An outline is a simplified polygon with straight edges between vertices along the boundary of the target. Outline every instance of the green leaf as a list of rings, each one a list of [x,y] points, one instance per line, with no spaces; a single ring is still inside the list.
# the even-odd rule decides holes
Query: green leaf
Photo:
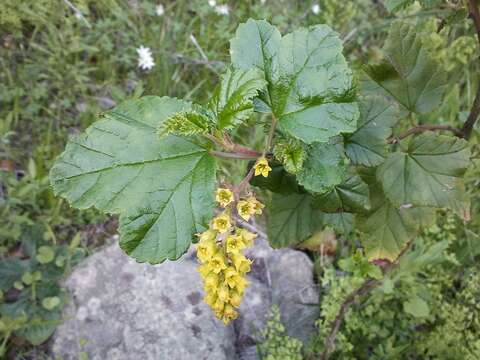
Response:
[[[26,272],[30,265],[27,260],[22,260],[15,258],[5,258],[0,260],[0,289],[4,291],[8,291],[13,285],[17,281],[21,278],[24,272]]]
[[[330,213],[320,212],[318,215],[318,219],[323,226],[328,226],[334,229],[336,233],[341,234],[346,236],[352,233],[355,227],[354,224],[354,214],[346,212]]]
[[[467,142],[463,139],[431,133],[425,133],[413,138],[409,143],[405,152],[400,151],[390,154],[386,161],[380,166],[377,172],[377,178],[381,183],[387,197],[396,205],[404,205],[409,204],[416,206],[446,207],[450,205],[452,199],[455,195],[457,179],[463,175],[469,163],[470,153]]]
[[[60,311],[50,311],[42,317],[44,318],[36,317],[29,321],[28,325],[19,331],[18,330],[19,335],[23,337],[29,341],[32,345],[37,346],[45,342],[55,331],[57,327],[62,321]]]
[[[58,159],[51,171],[51,180],[56,194],[66,198],[73,206],[84,209],[93,206],[105,212],[120,214],[120,246],[131,256],[140,262],[158,263],[168,259],[178,259],[188,248],[194,234],[203,230],[213,214],[214,202],[213,196],[215,183],[215,162],[206,149],[189,139],[172,136],[159,139],[155,131],[171,114],[190,110],[191,104],[175,99],[149,96],[138,99],[127,101],[104,115],[104,119],[93,124],[80,136],[69,141],[65,151]]]
[[[354,175],[350,177],[343,183],[336,186],[329,192],[325,194],[316,196],[314,198],[313,206],[324,212],[341,212],[346,211],[348,212],[363,211],[370,209],[369,189],[367,184],[357,175]]]
[[[266,82],[263,77],[263,73],[257,69],[244,70],[230,68],[226,72],[222,77],[221,82],[215,91],[212,98],[209,103],[209,107],[213,112],[215,116],[218,129],[228,129],[237,126],[250,117],[254,109],[253,98],[257,96],[259,91],[266,86]]]
[[[399,10],[403,9],[412,4],[416,1],[414,0],[386,0],[385,5],[388,11],[391,12],[395,12]]]
[[[59,305],[60,305],[60,298],[56,296],[52,296],[54,297],[47,297],[42,300],[42,306],[47,310],[52,310]]]
[[[380,91],[399,102],[404,108],[411,112],[422,113],[427,113],[439,106],[446,86],[447,79],[442,67],[428,53],[421,43],[421,38],[416,27],[405,22],[396,21],[391,27],[383,50],[386,60],[382,64],[366,67],[365,71],[368,77],[377,84],[373,88],[367,82],[366,89],[376,92]]]
[[[356,220],[356,225],[362,232],[360,236],[361,241],[365,249],[366,254],[369,260],[382,259],[392,261],[396,259],[403,249],[416,233],[417,225],[409,210],[396,208],[386,201],[367,216],[357,215]]]
[[[325,25],[302,28],[282,37],[277,29],[264,20],[248,20],[245,24],[241,24],[231,42],[231,54],[232,62],[236,68],[244,69],[257,68],[264,72],[268,84],[265,92],[260,97],[261,103],[256,106],[264,110],[268,107],[279,122],[279,130],[307,143],[326,142],[330,138],[339,134],[355,131],[358,114],[358,108],[354,100],[354,88],[352,74],[342,54],[342,43],[338,35]]]
[[[403,303],[403,305],[404,311],[408,313],[417,318],[427,317],[429,315],[430,311],[429,307],[427,302],[421,298],[417,296],[416,296]]]
[[[37,261],[41,263],[41,264],[45,264],[49,263],[53,260],[55,256],[55,252],[52,247],[48,246],[43,246],[39,247],[38,252],[36,256]]]
[[[392,129],[398,119],[398,108],[392,103],[387,101],[383,98],[378,96],[374,97],[370,96],[364,98],[359,102],[360,116],[358,123],[358,129],[351,135],[346,136],[345,145],[346,155],[351,159],[354,164],[372,167],[377,166],[383,162],[387,154],[387,140],[392,133]]]
[[[311,146],[307,152],[308,156],[301,171],[297,175],[298,183],[310,191],[318,193],[325,193],[331,190],[336,186],[344,182],[347,176],[347,171],[348,161],[344,154],[343,147],[341,143],[334,144],[330,143],[318,143]]]
[[[308,194],[298,194],[280,195],[273,193],[271,200],[267,204],[267,214],[268,218],[267,227],[268,238],[272,247],[276,248],[289,246],[297,244],[303,241],[313,234],[318,224],[316,220],[315,213],[311,207],[312,196]]]
[[[276,142],[274,149],[275,158],[276,158],[283,163],[286,170],[290,173],[295,174],[299,172],[302,168],[307,155],[304,147],[302,143],[294,139],[290,138],[291,139],[282,139]]]
[[[209,118],[205,115],[197,111],[191,110],[175,113],[166,119],[161,125],[158,130],[159,135],[162,137],[168,135],[176,135],[189,136],[206,132],[209,127]]]

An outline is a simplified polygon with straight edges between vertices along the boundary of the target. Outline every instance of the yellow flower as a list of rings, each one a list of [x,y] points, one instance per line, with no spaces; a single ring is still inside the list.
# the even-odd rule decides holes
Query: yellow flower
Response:
[[[255,176],[257,176],[261,175],[264,177],[268,177],[269,172],[273,169],[269,166],[267,159],[264,157],[260,157],[256,162],[255,167],[254,165],[255,171]]]
[[[224,213],[220,215],[213,219],[212,226],[213,229],[221,233],[224,233],[230,230],[231,226],[230,220],[230,216],[228,214]]]
[[[240,276],[237,276],[235,280],[235,288],[239,294],[243,295],[244,292],[246,287],[248,286],[248,281],[244,278]]]
[[[213,305],[212,304],[212,309],[216,312],[220,313],[223,312],[225,303],[219,298],[217,298],[217,299]]]
[[[249,247],[253,246],[253,242],[254,240],[257,236],[257,234],[250,232],[244,229],[240,229],[238,232],[238,236],[241,237],[242,240],[245,246],[245,247]]]
[[[223,321],[225,325],[229,324],[231,320],[233,320],[237,318],[238,317],[238,313],[237,312],[232,306],[227,304],[224,309],[223,317]]]
[[[211,271],[215,273],[216,274],[218,274],[223,270],[227,268],[226,261],[224,255],[220,253],[216,253],[209,261],[207,264]]]
[[[216,194],[216,201],[223,207],[227,207],[230,203],[234,201],[234,197],[232,191],[226,188],[218,188]]]
[[[245,247],[242,237],[241,237],[237,235],[231,235],[227,237],[225,241],[226,245],[226,252],[230,254],[234,254],[237,253]]]
[[[207,293],[204,298],[205,304],[206,302],[209,306],[213,307],[213,306],[217,300],[217,295],[213,293]]]
[[[216,238],[217,232],[213,230],[209,229],[201,233],[196,235],[199,237],[199,242],[210,242],[215,240]]]
[[[205,288],[211,289],[215,289],[218,287],[219,283],[219,277],[218,275],[214,273],[209,273],[205,278]]]
[[[218,299],[222,300],[223,302],[227,302],[229,299],[229,290],[227,286],[225,285],[223,285],[219,287],[217,293]]]
[[[214,313],[217,319],[219,319],[219,320],[223,318],[223,311],[214,311]]]
[[[232,291],[230,297],[230,304],[235,307],[237,308],[241,305],[242,297],[238,292],[234,291]]]
[[[224,273],[225,281],[229,287],[234,288],[236,285],[237,281],[237,277],[239,277],[237,270],[233,267],[231,267],[231,266],[227,268]]]
[[[200,242],[197,246],[197,258],[203,263],[209,260],[217,251],[217,245],[213,242],[209,241],[207,242]]]
[[[259,215],[263,214],[262,213],[262,209],[266,206],[265,205],[258,201],[255,197],[252,196],[248,198],[247,201],[251,203],[251,204],[254,209],[254,214]]]
[[[251,265],[252,261],[248,259],[242,254],[237,254],[233,255],[233,262],[236,269],[239,273],[244,274],[250,271],[251,269]]]
[[[204,279],[211,273],[211,269],[209,265],[208,267],[208,264],[204,264],[200,266],[199,266],[197,270],[200,274],[203,280]]]
[[[250,217],[254,214],[255,214],[255,208],[252,203],[245,200],[242,200],[237,203],[237,211],[238,213],[244,220],[249,221]]]

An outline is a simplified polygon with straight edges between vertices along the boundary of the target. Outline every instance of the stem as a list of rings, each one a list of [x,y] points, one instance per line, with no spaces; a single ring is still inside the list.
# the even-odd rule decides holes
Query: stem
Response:
[[[258,154],[251,154],[226,152],[217,151],[211,150],[210,153],[212,155],[221,158],[238,159],[249,160],[258,158]]]
[[[462,129],[462,136],[467,140],[470,136],[474,126],[480,114],[480,84],[477,85],[477,92],[469,115]],[[480,45],[480,12],[475,0],[469,0],[468,4],[469,14],[474,24],[477,33],[477,37]]]
[[[207,133],[203,136],[208,139],[218,146],[228,151],[229,152],[224,152],[216,151],[212,150],[210,153],[215,156],[220,157],[238,159],[255,159],[263,155],[259,152],[254,150],[232,142],[228,139],[222,140],[213,135]]]
[[[379,285],[380,281],[370,279],[365,281],[362,285],[347,296],[345,300],[342,304],[338,313],[334,321],[328,337],[327,337],[325,341],[324,350],[321,356],[321,360],[327,360],[335,348],[335,344],[336,336],[346,314],[349,309],[356,301],[357,296],[363,295],[367,293],[374,288]]]
[[[348,295],[342,304],[338,313],[333,323],[329,334],[325,340],[324,345],[324,350],[320,358],[322,360],[327,360],[332,352],[335,350],[335,343],[336,337],[344,318],[349,308],[357,302],[357,297],[367,294],[378,286],[382,284],[382,280],[366,279],[363,284]],[[384,268],[384,277],[398,265],[400,259],[410,248],[413,242],[411,240],[402,250],[394,262],[388,263]]]
[[[461,130],[448,125],[430,125],[427,124],[423,125],[418,125],[413,127],[397,137],[390,138],[388,142],[391,144],[397,143],[399,141],[411,135],[421,133],[427,131],[443,130],[453,132],[457,137],[462,137],[463,134]]]
[[[35,302],[36,298],[36,282],[34,282],[36,281],[32,282],[31,289],[31,298],[32,302]]]
[[[240,194],[243,190],[246,187],[253,176],[255,169],[255,168],[256,167],[252,166],[249,171],[245,177],[236,188],[235,191],[237,198],[238,198]]]
[[[1,345],[0,346],[0,356],[3,356],[5,351],[6,351],[6,346],[9,339],[11,335],[11,331],[7,331],[6,335],[5,336]]]
[[[249,155],[256,158],[260,157],[263,154],[257,151],[243,146],[238,144],[233,144],[232,149],[233,152]]]
[[[273,117],[271,125],[268,136],[266,141],[266,145],[264,150],[262,156],[265,156],[266,153],[269,152],[272,145],[272,143],[275,131],[277,124],[277,119],[274,117]]]

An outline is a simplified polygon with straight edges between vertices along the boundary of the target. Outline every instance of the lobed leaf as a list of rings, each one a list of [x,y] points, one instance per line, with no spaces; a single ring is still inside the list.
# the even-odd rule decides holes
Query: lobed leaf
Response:
[[[469,164],[470,152],[467,141],[458,138],[430,133],[425,133],[415,137],[410,141],[406,150],[392,153],[382,165],[378,168],[377,177],[381,183],[387,197],[398,206],[408,204],[415,206],[447,207],[456,195],[457,181],[464,173]]]
[[[271,245],[276,248],[289,246],[300,243],[313,234],[319,222],[317,217],[311,207],[312,196],[308,194],[299,194],[295,193],[286,195],[280,195],[273,193],[271,201],[267,203],[267,211],[268,219],[267,228],[268,238]]]
[[[332,213],[341,212],[352,212],[370,210],[370,198],[368,185],[357,175],[352,175],[344,183],[337,185],[328,193],[320,195],[314,197],[313,205],[317,208],[324,212]]]
[[[385,159],[387,155],[387,139],[391,136],[393,127],[396,123],[398,119],[398,108],[392,103],[379,96],[369,96],[359,100],[360,116],[357,130],[352,134],[346,136],[345,145],[346,155],[351,159],[354,164],[372,167],[380,165]]]
[[[317,193],[325,193],[332,190],[335,186],[344,182],[347,176],[348,161],[345,156],[343,151],[343,147],[341,143],[336,144],[330,143],[318,143],[311,146],[307,152],[307,157],[301,170],[297,175],[297,179],[299,184],[309,191]]]
[[[218,129],[228,129],[237,126],[250,117],[254,109],[253,98],[257,96],[259,91],[266,85],[262,72],[254,68],[247,70],[229,68],[222,77],[221,82],[215,91],[212,98],[209,103],[209,108],[213,111],[216,121]]]
[[[51,181],[55,193],[67,199],[76,208],[87,208],[93,206],[105,212],[120,214],[121,247],[139,262],[159,263],[167,259],[177,259],[187,250],[195,233],[203,230],[213,214],[214,203],[213,196],[215,181],[215,162],[206,149],[189,139],[172,136],[159,139],[155,130],[167,119],[177,112],[188,112],[191,108],[190,103],[165,97],[149,96],[128,101],[105,114],[103,119],[94,123],[82,135],[70,140],[64,152],[57,160],[50,173]]]
[[[232,62],[236,68],[243,69],[256,68],[264,72],[267,83],[267,88],[258,99],[262,102],[256,106],[263,111],[268,108],[279,122],[279,127],[281,131],[306,143],[325,142],[337,134],[355,131],[358,114],[358,108],[353,99],[354,91],[352,74],[342,54],[342,43],[337,34],[325,25],[314,26],[306,29],[302,28],[282,37],[277,29],[264,20],[249,20],[244,24],[240,25],[231,44],[231,54]]]
[[[392,97],[408,111],[423,114],[434,110],[440,103],[443,96],[447,80],[446,75],[442,68],[423,46],[417,28],[409,23],[397,21],[391,27],[383,49],[386,61],[378,65],[367,66],[364,70],[368,78],[377,84],[375,86],[366,81],[365,88],[371,91],[382,92],[388,97]]]

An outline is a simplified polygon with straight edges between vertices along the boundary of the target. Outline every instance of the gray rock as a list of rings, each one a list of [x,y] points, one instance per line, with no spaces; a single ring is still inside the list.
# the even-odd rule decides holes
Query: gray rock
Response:
[[[52,341],[51,353],[66,360],[78,358],[78,354],[83,351],[87,353],[90,359],[183,359],[235,359],[250,360],[259,359],[255,348],[272,304],[280,306],[284,323],[291,336],[306,340],[313,331],[318,307],[310,305],[319,301],[312,274],[313,265],[305,254],[291,249],[272,250],[264,239],[259,239],[247,255],[255,261],[248,279],[250,283],[240,309],[240,316],[232,325],[226,326],[216,320],[207,305],[202,301],[203,293],[201,280],[196,270],[197,265],[193,251],[189,251],[181,260],[154,266],[136,263],[125,255],[116,244],[108,246],[96,253],[75,269],[66,281],[72,300],[65,310],[65,321],[57,330]]]
[[[235,336],[233,326],[226,327],[213,318],[208,307],[202,300],[202,285],[194,262],[186,260],[165,263],[157,266],[138,264],[131,260],[114,244],[103,249],[86,260],[80,267],[76,268],[66,282],[66,286],[71,291],[72,300],[65,312],[65,322],[59,326],[53,339],[52,352],[54,356],[60,356],[64,359],[77,359],[80,352],[85,351],[91,359],[234,359],[235,349]]]

